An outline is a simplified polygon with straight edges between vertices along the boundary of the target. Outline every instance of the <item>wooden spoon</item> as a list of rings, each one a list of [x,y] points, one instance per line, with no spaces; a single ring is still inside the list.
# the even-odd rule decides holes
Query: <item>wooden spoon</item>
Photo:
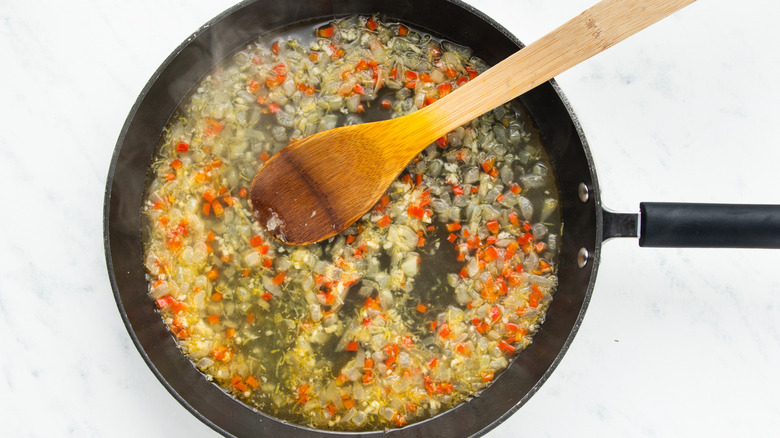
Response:
[[[252,181],[251,198],[255,216],[268,231],[282,241],[293,244],[308,244],[328,238],[342,231],[372,208],[393,181],[413,158],[435,140],[457,127],[547,81],[560,73],[617,43],[696,0],[603,0],[570,21],[481,74],[442,99],[420,110],[400,118],[333,129],[313,135],[291,144],[276,154],[262,166]]]

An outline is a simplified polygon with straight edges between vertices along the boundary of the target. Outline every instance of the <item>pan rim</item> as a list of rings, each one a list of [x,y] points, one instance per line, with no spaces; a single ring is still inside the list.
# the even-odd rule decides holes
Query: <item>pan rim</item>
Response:
[[[112,192],[122,149],[132,123],[148,95],[158,80],[179,55],[199,37],[230,16],[248,6],[263,0],[248,0],[237,4],[208,21],[176,48],[163,62],[146,83],[131,109],[120,132],[110,163],[104,197],[103,221],[104,243],[109,280],[120,315],[133,343],[152,372],[174,398],[197,418],[217,432],[226,436],[233,435],[203,414],[179,393],[164,376],[147,352],[133,325],[121,296],[116,269],[112,253],[111,222]],[[554,92],[567,111],[583,147],[592,179],[589,183],[591,194],[589,201],[594,203],[596,219],[595,242],[589,264],[589,282],[583,303],[577,316],[574,325],[562,347],[537,383],[515,404],[503,414],[476,432],[475,436],[483,435],[503,422],[513,414],[533,396],[546,381],[559,364],[572,342],[581,324],[593,290],[598,263],[600,258],[602,230],[602,214],[599,190],[594,167],[581,124],[574,114],[573,109],[555,81],[549,82]],[[494,20],[470,5],[466,4],[459,0],[441,0],[463,9],[491,26],[518,47],[523,47],[520,41]],[[385,431],[349,432],[325,431],[296,425],[297,430],[306,430],[317,435],[328,434],[350,436],[368,436],[380,433],[384,435]],[[445,414],[442,413],[429,419],[393,431],[401,431],[433,421]],[[237,404],[254,413],[258,413],[273,421],[281,421],[236,401]],[[445,412],[455,411],[456,407]]]

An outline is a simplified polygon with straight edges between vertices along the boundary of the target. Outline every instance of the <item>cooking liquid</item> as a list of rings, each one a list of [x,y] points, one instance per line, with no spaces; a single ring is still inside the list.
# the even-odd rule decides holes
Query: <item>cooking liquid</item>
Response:
[[[284,245],[269,238],[253,220],[245,193],[257,168],[291,138],[307,135],[327,117],[337,125],[385,119],[412,111],[421,93],[437,96],[443,83],[455,87],[483,65],[464,56],[462,65],[452,65],[458,76],[423,84],[422,73],[444,70],[456,56],[442,53],[461,51],[403,26],[359,16],[333,23],[308,24],[269,35],[230,56],[197,86],[169,122],[148,175],[144,236],[149,292],[183,351],[203,373],[235,397],[272,416],[301,425],[338,430],[376,430],[423,420],[468,399],[491,382],[529,342],[539,327],[556,286],[557,237],[561,229],[551,165],[531,121],[518,104],[504,105],[426,149],[388,190],[388,196],[357,223],[335,238],[303,248]],[[384,77],[384,86],[374,94],[367,83],[348,82],[367,67]],[[373,66],[361,66],[361,60],[370,59],[381,42],[388,60]],[[407,52],[396,55],[393,48],[416,46],[424,63],[411,62]],[[336,67],[337,73],[318,83],[314,77]],[[321,102],[341,98],[335,109]],[[312,108],[305,98],[317,98]],[[390,85],[394,75],[401,87]],[[294,88],[286,82],[296,77]]]

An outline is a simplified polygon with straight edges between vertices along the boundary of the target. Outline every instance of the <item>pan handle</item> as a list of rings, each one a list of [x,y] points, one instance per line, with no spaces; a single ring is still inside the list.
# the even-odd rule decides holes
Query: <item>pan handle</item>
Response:
[[[640,204],[640,214],[614,213],[604,209],[604,240],[614,237],[639,237],[639,245],[643,247],[731,248],[767,248],[780,249],[780,205],[677,203],[644,202]]]

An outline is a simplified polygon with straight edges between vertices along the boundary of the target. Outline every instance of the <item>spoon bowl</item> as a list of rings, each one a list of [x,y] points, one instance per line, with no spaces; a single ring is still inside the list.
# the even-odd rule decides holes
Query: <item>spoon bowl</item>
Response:
[[[696,0],[603,0],[540,39],[477,76],[445,97],[411,114],[394,119],[333,129],[316,134],[291,144],[272,157],[259,169],[252,182],[250,193],[254,215],[270,234],[287,243],[303,245],[326,239],[342,231],[369,211],[409,162],[433,141],[472,119],[505,103],[682,8]]]

